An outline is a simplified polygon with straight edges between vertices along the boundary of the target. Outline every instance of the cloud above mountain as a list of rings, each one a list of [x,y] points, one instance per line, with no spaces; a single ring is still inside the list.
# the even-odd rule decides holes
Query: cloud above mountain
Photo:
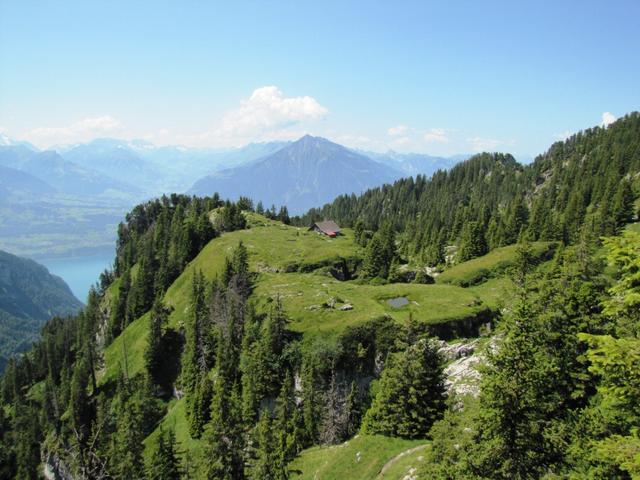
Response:
[[[214,127],[204,133],[193,135],[186,135],[182,137],[184,143],[199,145],[237,146],[252,141],[287,140],[301,136],[305,131],[305,125],[323,118],[329,113],[328,109],[311,96],[302,96],[288,97],[276,86],[264,86],[254,90],[248,99],[242,100],[237,108],[228,111]]]
[[[328,113],[328,109],[323,106],[314,98],[309,96],[285,97],[282,91],[275,86],[266,86],[254,90],[249,99],[242,101],[240,107],[227,113],[222,120],[221,132],[226,135],[235,136],[249,135],[271,129],[285,127],[308,120],[315,120],[323,117]]]
[[[124,131],[122,124],[116,119],[108,115],[85,118],[66,126],[58,127],[42,127],[31,130],[22,135],[22,139],[29,141],[39,147],[44,148],[56,144],[64,144],[86,142],[99,137],[116,135]]]

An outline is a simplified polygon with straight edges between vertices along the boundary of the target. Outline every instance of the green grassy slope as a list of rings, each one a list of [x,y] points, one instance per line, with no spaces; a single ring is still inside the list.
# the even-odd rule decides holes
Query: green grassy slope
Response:
[[[376,286],[339,281],[319,270],[309,273],[301,273],[342,258],[355,259],[359,253],[350,231],[346,230],[344,235],[333,240],[309,231],[267,220],[253,213],[249,217],[251,228],[225,234],[211,241],[189,265],[167,291],[164,301],[174,309],[169,319],[169,326],[179,328],[187,318],[193,275],[197,269],[210,281],[222,272],[225,260],[241,240],[248,249],[250,269],[258,273],[255,294],[258,305],[264,307],[271,300],[279,295],[292,321],[290,328],[297,332],[332,334],[340,332],[345,328],[385,314],[401,322],[406,321],[411,313],[417,320],[435,324],[473,316],[486,309],[493,299],[494,294],[487,294],[487,302],[483,301],[484,290],[473,290],[445,284],[428,285],[408,284],[395,284]],[[116,378],[118,371],[126,366],[130,376],[143,369],[143,354],[148,327],[148,314],[131,323],[120,336],[105,350],[105,370],[102,381]],[[393,308],[386,300],[404,296],[410,303],[400,308]],[[336,302],[335,308],[324,308],[323,304],[330,303],[332,299]],[[338,309],[348,302],[353,310],[345,311]]]
[[[417,480],[420,478],[417,473],[424,461],[425,457],[425,450],[431,445],[425,444],[404,452],[387,464],[387,468],[375,480],[403,480],[412,479]]]
[[[144,440],[146,458],[152,454],[151,446],[156,442],[160,431],[173,431],[175,434],[176,441],[179,446],[178,450],[181,455],[188,452],[194,455],[198,448],[201,448],[201,441],[192,439],[189,433],[185,409],[185,399],[174,400],[169,404],[167,413],[163,419],[160,426]]]
[[[388,471],[389,475],[379,476],[380,471],[387,462],[406,450],[425,444],[425,440],[406,440],[381,436],[377,435],[373,436],[360,435],[342,444],[325,447],[315,447],[305,450],[290,465],[293,479],[306,480],[335,480],[352,479],[373,480],[377,478],[392,479],[393,471]]]
[[[280,296],[284,306],[292,321],[290,329],[305,333],[310,332],[337,333],[345,328],[385,314],[401,322],[405,322],[411,313],[416,320],[432,323],[439,323],[475,315],[482,309],[482,300],[472,291],[449,285],[392,284],[379,286],[363,285],[352,282],[341,282],[329,276],[317,274],[262,274],[256,289],[256,295],[262,301]],[[410,302],[406,305],[398,308],[391,307],[387,300],[403,296]],[[354,308],[345,312],[339,309],[347,304]],[[332,309],[326,306],[333,301],[337,303]]]
[[[439,283],[446,283],[465,287],[475,285],[495,276],[503,273],[515,262],[517,245],[510,245],[508,246],[495,249],[485,255],[454,266],[446,270],[436,278]],[[538,260],[542,260],[548,258],[552,255],[554,244],[550,242],[533,242],[532,245],[533,256]]]
[[[222,272],[225,260],[241,240],[248,249],[251,271],[265,271],[305,269],[323,262],[327,262],[340,258],[354,258],[357,254],[357,247],[353,241],[350,230],[345,230],[345,235],[335,239],[331,239],[303,229],[283,225],[255,214],[248,214],[248,222],[251,228],[225,234],[211,241],[187,267],[166,292],[164,301],[174,309],[169,319],[169,327],[180,327],[187,317],[193,277],[196,270],[201,271],[207,279],[211,280]],[[141,371],[144,365],[143,354],[148,328],[148,314],[130,323],[123,333],[110,344],[105,351],[105,368],[101,378],[102,382],[115,379],[120,370],[126,363],[129,375],[133,375]]]

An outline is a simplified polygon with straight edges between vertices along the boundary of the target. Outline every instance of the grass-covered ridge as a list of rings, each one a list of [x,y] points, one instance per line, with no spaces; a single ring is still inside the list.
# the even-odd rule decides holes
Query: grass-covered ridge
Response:
[[[351,230],[345,229],[342,236],[332,239],[303,228],[288,226],[250,212],[247,216],[249,228],[227,233],[209,242],[168,289],[163,301],[174,309],[169,319],[169,327],[180,328],[188,314],[193,277],[196,271],[202,272],[207,280],[212,280],[222,273],[225,260],[240,241],[248,248],[250,271],[257,273],[254,297],[259,306],[265,307],[276,297],[280,297],[291,320],[290,328],[301,333],[335,334],[346,328],[382,315],[388,315],[400,322],[406,322],[410,314],[417,320],[435,324],[477,316],[489,307],[494,295],[483,296],[483,292],[452,285],[391,284],[374,286],[350,281],[340,281],[328,274],[325,267],[339,261],[356,262],[362,253],[354,241]],[[144,315],[131,323],[104,351],[105,371],[102,380],[113,380],[125,365],[130,376],[141,372],[144,366],[143,356],[148,330],[148,315]],[[402,296],[410,302],[401,308],[393,308],[387,300]],[[353,306],[352,310],[339,310],[346,304]],[[334,302],[332,309],[326,307]]]

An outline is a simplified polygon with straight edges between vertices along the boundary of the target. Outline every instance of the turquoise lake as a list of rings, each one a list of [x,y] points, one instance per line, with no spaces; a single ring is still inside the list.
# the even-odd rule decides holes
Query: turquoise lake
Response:
[[[46,259],[39,259],[38,262],[46,266],[51,273],[63,278],[78,299],[85,303],[90,287],[98,282],[99,276],[104,270],[111,267],[114,258],[113,254],[105,255],[82,257]]]

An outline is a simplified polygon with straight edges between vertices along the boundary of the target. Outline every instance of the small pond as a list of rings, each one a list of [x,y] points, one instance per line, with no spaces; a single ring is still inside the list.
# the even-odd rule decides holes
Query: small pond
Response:
[[[409,304],[409,300],[405,297],[396,297],[398,298],[394,298],[387,300],[388,301],[386,302],[394,308],[400,308]]]

